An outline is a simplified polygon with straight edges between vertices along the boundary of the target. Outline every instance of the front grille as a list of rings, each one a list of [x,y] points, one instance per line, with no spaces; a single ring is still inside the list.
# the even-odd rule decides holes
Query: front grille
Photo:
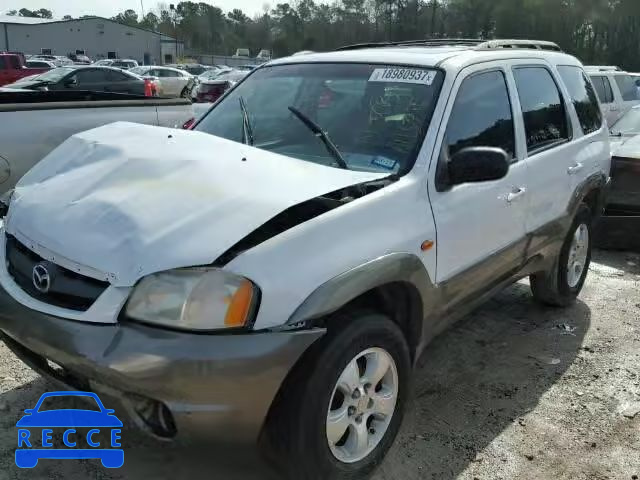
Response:
[[[6,235],[6,256],[7,270],[17,284],[29,295],[45,303],[64,308],[80,311],[86,311],[105,290],[109,286],[108,282],[94,279],[77,273],[59,266],[41,257],[18,241],[14,236]],[[49,289],[45,294],[34,286],[33,275],[34,267],[39,264],[44,266],[49,274],[50,282]]]

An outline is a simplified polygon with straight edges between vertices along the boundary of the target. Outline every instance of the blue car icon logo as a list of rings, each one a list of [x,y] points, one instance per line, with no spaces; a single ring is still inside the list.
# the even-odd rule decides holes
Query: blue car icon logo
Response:
[[[15,464],[21,468],[34,468],[40,459],[100,459],[105,468],[120,468],[124,462],[124,454],[120,443],[122,422],[114,415],[114,410],[105,408],[98,396],[93,392],[51,392],[43,394],[33,409],[25,409],[25,415],[17,422],[18,432],[18,447],[15,452]],[[85,400],[94,400],[100,410],[91,410],[67,408],[49,409],[43,408],[43,404],[57,403],[60,397],[85,397]],[[109,430],[109,442],[101,441],[97,438],[102,430]],[[63,441],[65,448],[53,448],[54,435]],[[86,430],[86,426],[90,428],[86,434],[76,428]],[[78,448],[80,444],[86,444],[87,448]]]

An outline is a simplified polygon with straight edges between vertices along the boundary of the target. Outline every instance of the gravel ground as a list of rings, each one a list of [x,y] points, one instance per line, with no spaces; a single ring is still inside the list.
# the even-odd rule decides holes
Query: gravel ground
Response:
[[[433,342],[416,372],[414,401],[401,433],[386,460],[374,476],[374,480],[452,479],[477,480],[520,479],[563,479],[572,480],[637,479],[640,474],[640,254],[595,252],[591,271],[578,304],[567,310],[544,308],[533,303],[525,281],[511,287]],[[127,428],[122,433],[126,464],[119,470],[106,470],[96,461],[41,461],[34,470],[19,470],[13,460],[17,434],[15,424],[24,408],[31,408],[42,393],[55,388],[25,366],[1,344],[0,357],[0,478],[49,479],[166,479],[220,478],[226,480],[256,480],[264,478],[260,465],[246,459],[241,462],[203,448],[187,451],[152,441]]]

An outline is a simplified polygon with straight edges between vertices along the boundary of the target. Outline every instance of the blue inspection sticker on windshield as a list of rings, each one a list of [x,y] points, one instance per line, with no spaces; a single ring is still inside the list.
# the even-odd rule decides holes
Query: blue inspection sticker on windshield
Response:
[[[437,71],[412,68],[404,68],[395,67],[391,68],[375,68],[369,79],[369,82],[385,82],[408,83],[413,83],[427,85],[431,85],[435,78]]]
[[[396,166],[397,162],[397,161],[389,159],[385,157],[375,157],[371,162],[372,165],[375,165],[386,169],[391,170]]]

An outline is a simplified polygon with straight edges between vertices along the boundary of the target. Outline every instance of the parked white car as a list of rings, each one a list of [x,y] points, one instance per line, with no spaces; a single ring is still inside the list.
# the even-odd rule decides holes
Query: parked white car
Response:
[[[625,112],[635,105],[640,104],[640,97],[638,89],[634,80],[631,75],[614,66],[586,66],[586,70],[590,76],[597,93],[606,119],[609,126],[613,125]]]
[[[610,168],[608,132],[594,91],[579,61],[545,41],[451,42],[451,47],[439,42],[352,46],[343,50],[279,59],[246,75],[189,131],[118,123],[77,134],[50,154],[17,183],[0,238],[0,329],[8,346],[35,368],[64,382],[108,391],[145,431],[168,440],[197,436],[234,445],[258,445],[282,478],[314,480],[366,478],[379,465],[395,438],[410,400],[412,369],[432,337],[507,285],[528,275],[535,300],[557,306],[571,306],[583,287],[591,258],[591,222],[600,214]]]
[[[95,66],[112,66],[115,61],[114,59],[101,59],[103,60],[99,60],[94,63]]]
[[[143,77],[150,77],[156,79],[160,96],[190,98],[196,82],[195,77],[186,71],[175,68],[160,66],[140,66],[131,69],[130,72],[134,73]]]
[[[130,59],[117,59],[112,62],[110,66],[118,68],[125,70],[128,70],[139,66],[138,62],[136,60]]]

